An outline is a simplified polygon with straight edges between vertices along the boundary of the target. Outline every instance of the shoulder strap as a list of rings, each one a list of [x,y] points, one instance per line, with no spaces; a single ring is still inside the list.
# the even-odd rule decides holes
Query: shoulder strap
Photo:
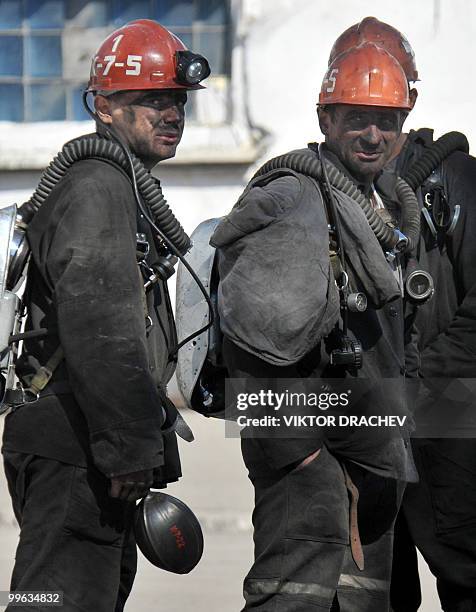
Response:
[[[28,386],[25,390],[37,396],[47,385],[51,379],[54,372],[64,358],[62,346],[60,345],[51,356],[45,366],[40,366],[36,371],[29,382],[27,382]]]

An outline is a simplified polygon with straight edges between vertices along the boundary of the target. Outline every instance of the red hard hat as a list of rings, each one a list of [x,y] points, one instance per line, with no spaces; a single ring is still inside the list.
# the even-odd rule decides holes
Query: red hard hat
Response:
[[[155,21],[143,19],[130,22],[109,35],[101,45],[92,60],[88,91],[100,91],[109,92],[125,90],[160,89],[203,89],[198,83],[210,73],[208,63],[203,57],[190,53],[178,37]],[[198,58],[208,71],[204,70],[197,82],[186,82],[180,75],[182,57]]]
[[[321,91],[319,97],[319,105],[344,104],[371,106],[391,107],[410,110],[411,108],[408,83],[402,68],[395,58],[386,51],[373,43],[365,42],[338,56],[328,69],[322,83]]]
[[[381,47],[395,57],[402,67],[408,81],[418,81],[418,72],[416,66],[414,52],[406,37],[398,30],[390,25],[380,21],[374,17],[366,17],[359,23],[353,25],[346,30],[338,37],[333,46],[329,58],[328,65],[332,64],[338,55],[347,51],[351,48],[357,46],[363,42],[371,42]]]

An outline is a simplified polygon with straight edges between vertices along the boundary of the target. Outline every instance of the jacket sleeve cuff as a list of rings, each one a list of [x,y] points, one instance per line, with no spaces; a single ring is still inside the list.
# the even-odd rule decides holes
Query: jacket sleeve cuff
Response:
[[[97,468],[109,478],[138,471],[156,468],[164,465],[163,439],[159,419],[141,419],[134,421],[123,423],[107,429],[90,433],[90,442],[93,461]]]

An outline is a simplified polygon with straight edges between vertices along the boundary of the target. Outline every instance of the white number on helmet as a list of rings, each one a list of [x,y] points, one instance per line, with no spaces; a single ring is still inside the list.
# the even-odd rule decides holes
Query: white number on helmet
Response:
[[[131,75],[135,76],[140,75],[141,70],[141,66],[142,56],[134,55],[128,55],[127,60],[127,64],[131,69],[126,69],[126,75]]]
[[[90,76],[93,77],[93,76],[96,77],[97,75],[97,68],[103,66],[98,64],[99,57],[97,56],[95,56],[92,62],[91,67],[91,71]]]
[[[113,41],[112,52],[115,54],[121,41],[124,36],[125,35],[121,34],[114,38]]]
[[[336,77],[339,71],[339,68],[335,68],[330,71],[330,72],[326,80],[328,84],[330,83],[326,89],[327,94],[328,93],[333,93],[335,89],[336,83]]]
[[[115,55],[109,55],[104,57],[104,61],[106,62],[106,66],[103,72],[103,76],[107,76],[111,68],[115,61],[116,57]]]

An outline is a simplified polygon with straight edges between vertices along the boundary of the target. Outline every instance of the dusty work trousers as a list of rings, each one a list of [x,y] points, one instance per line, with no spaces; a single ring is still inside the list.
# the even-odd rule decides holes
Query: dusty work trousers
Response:
[[[395,532],[394,566],[392,576],[392,611],[397,612],[417,612],[421,603],[421,596],[415,545],[423,555],[437,581],[438,592],[443,612],[476,612],[476,439],[456,439],[412,440],[414,458],[420,477],[420,482],[407,486]]]
[[[304,467],[276,472],[269,469],[259,449],[259,441],[242,440],[243,456],[255,488],[255,509],[253,514],[255,553],[255,561],[244,582],[245,611],[282,612],[338,611],[343,612],[384,612],[389,609],[389,590],[391,567],[394,519],[396,515],[403,487],[397,487],[396,481],[374,476],[363,470],[362,483],[367,475],[373,483],[372,507],[363,501],[359,519],[365,560],[365,571],[360,571],[352,558],[349,543],[349,502],[342,466],[324,446],[316,459]]]
[[[21,529],[11,584],[11,591],[63,591],[62,612],[121,612],[132,587],[136,570],[137,556],[132,527],[134,504],[110,498],[107,492],[108,480],[93,468],[87,469],[36,456],[10,452],[4,452],[5,470],[15,513]],[[49,611],[51,607],[15,607],[11,610],[20,611],[42,610]]]

